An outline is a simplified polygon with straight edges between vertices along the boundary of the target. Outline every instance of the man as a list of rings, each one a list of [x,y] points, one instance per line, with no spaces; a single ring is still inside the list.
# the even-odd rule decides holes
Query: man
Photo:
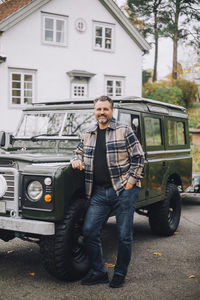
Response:
[[[140,144],[135,135],[130,127],[117,123],[113,116],[113,102],[108,96],[101,96],[94,101],[95,105],[94,109],[97,122],[95,126],[87,131],[76,149],[74,158],[72,160],[72,167],[81,170],[85,169],[85,185],[87,198],[91,201],[85,219],[83,230],[84,238],[91,266],[92,273],[81,281],[82,285],[93,285],[99,283],[108,283],[109,281],[107,272],[103,262],[100,234],[102,227],[110,215],[111,211],[115,210],[118,233],[118,252],[117,261],[114,270],[114,276],[109,286],[115,288],[120,287],[123,285],[131,257],[132,250],[133,228],[133,214],[138,196],[144,161],[144,155]]]

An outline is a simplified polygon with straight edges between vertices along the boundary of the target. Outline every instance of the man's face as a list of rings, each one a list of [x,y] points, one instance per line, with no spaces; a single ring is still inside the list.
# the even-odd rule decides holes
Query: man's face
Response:
[[[97,120],[100,124],[104,125],[108,124],[111,120],[113,115],[113,109],[109,101],[97,101],[95,105],[95,116]]]

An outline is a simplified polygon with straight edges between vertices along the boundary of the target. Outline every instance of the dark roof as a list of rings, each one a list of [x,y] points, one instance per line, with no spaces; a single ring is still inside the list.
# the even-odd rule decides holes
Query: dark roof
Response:
[[[0,21],[4,20],[6,18],[11,15],[15,12],[29,3],[33,1],[31,0],[7,0],[0,4]]]

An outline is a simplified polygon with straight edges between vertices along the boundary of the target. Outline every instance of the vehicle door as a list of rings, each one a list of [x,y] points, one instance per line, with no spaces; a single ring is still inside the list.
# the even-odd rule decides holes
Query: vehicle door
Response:
[[[165,177],[167,173],[167,160],[165,154],[165,146],[164,137],[165,139],[164,130],[164,116],[156,114],[143,114],[144,130],[144,134],[145,140],[147,171],[146,175],[147,185],[147,193],[146,195],[148,199],[149,197],[150,203],[152,198],[155,200],[161,199],[164,195],[163,182],[165,181]]]
[[[144,137],[142,137],[141,132],[141,117],[140,113],[133,111],[135,112],[128,110],[120,110],[119,113],[119,122],[123,124],[125,124],[131,127],[136,135],[142,146],[143,148],[144,146]],[[138,201],[144,201],[145,197],[145,194],[146,190],[145,189],[147,185],[146,178],[146,176],[144,176],[144,178],[142,181],[142,186],[140,192]],[[146,172],[146,165],[145,163],[144,170],[144,175]]]

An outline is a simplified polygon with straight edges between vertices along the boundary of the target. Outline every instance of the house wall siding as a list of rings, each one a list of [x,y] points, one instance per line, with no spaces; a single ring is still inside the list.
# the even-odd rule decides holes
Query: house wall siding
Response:
[[[0,65],[0,78],[4,78],[0,81],[1,108],[0,129],[3,130],[14,131],[21,114],[21,107],[12,109],[9,103],[8,82],[8,78],[9,68],[24,68],[36,70],[36,102],[53,101],[63,101],[70,98],[70,79],[66,72],[76,69],[83,70],[97,74],[89,80],[89,98],[93,98],[105,93],[104,86],[104,76],[107,75],[125,76],[125,91],[124,96],[131,96],[129,95],[141,96],[141,79],[142,57],[142,51],[99,1],[89,0],[82,1],[78,0],[53,0],[17,24],[4,33],[1,37],[2,50],[7,55],[7,62]],[[68,16],[68,27],[67,34],[68,36],[67,47],[48,45],[43,45],[41,36],[42,32],[42,15],[41,11],[46,12],[64,15]],[[93,21],[105,22],[115,24],[115,39],[114,52],[110,53],[105,51],[101,51],[93,50],[92,35],[93,37]],[[85,32],[79,33],[75,28],[75,21],[79,18],[86,20],[87,28]],[[6,122],[8,115],[10,121]]]

